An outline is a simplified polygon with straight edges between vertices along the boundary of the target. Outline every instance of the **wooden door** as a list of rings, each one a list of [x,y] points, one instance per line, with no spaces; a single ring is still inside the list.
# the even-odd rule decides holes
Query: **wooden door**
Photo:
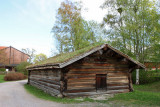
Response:
[[[106,74],[97,74],[96,77],[96,88],[97,90],[106,89]]]

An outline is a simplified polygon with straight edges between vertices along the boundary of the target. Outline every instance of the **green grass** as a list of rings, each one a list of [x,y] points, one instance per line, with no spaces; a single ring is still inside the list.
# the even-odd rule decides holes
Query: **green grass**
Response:
[[[155,83],[144,85],[134,85],[134,92],[126,93],[117,94],[112,98],[108,99],[110,100],[105,100],[95,101],[89,98],[83,98],[83,101],[75,100],[79,98],[74,99],[64,98],[59,98],[51,96],[48,94],[47,94],[41,90],[36,88],[37,87],[30,86],[32,85],[27,85],[27,84],[24,86],[27,91],[32,94],[39,98],[46,100],[48,100],[61,103],[79,103],[87,101],[90,102],[96,102],[110,104],[112,106],[130,106],[134,107],[141,106],[145,106],[143,107],[149,106],[153,107],[154,106],[160,106],[160,82],[155,82]]]
[[[115,95],[114,98],[109,99],[109,101],[122,105],[130,105],[134,106],[132,105],[139,106],[160,106],[160,82],[155,82],[155,83],[144,85],[134,85],[134,90],[135,88],[134,92],[128,93],[124,93]]]
[[[84,53],[89,51],[96,47],[103,45],[99,43],[98,44],[92,45],[82,49],[80,49],[76,51],[67,53],[63,53],[55,56],[47,59],[43,61],[37,63],[33,65],[28,66],[28,68],[31,67],[39,65],[53,64],[60,63],[70,60],[72,58]]]
[[[6,75],[0,75],[0,83],[5,82],[4,77]]]
[[[39,98],[46,100],[57,102],[62,103],[79,103],[87,101],[90,102],[94,102],[94,100],[88,98],[84,98],[83,101],[75,100],[80,98],[72,99],[74,98],[70,99],[72,98],[62,98],[54,97],[48,94],[37,88],[27,84],[24,85],[24,86],[27,91],[28,92]]]

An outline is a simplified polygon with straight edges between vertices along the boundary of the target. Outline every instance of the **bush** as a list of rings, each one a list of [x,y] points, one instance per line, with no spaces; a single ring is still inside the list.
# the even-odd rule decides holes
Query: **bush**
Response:
[[[31,64],[28,62],[23,62],[19,64],[16,68],[17,72],[20,72],[24,74],[24,75],[28,75],[28,70],[25,68]]]
[[[139,83],[142,84],[146,84],[156,82],[156,81],[160,81],[160,72],[156,72],[155,70],[146,71],[144,70],[140,70],[139,73]],[[132,72],[132,79],[133,83],[136,83],[136,71]]]
[[[7,70],[4,68],[0,68],[0,72],[5,72]]]
[[[5,75],[4,79],[5,81],[9,81],[22,80],[27,78],[24,74],[20,73],[9,73]]]

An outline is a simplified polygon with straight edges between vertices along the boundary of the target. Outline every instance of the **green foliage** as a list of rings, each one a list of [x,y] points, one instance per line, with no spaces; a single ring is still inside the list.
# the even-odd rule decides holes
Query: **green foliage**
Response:
[[[41,53],[37,55],[36,55],[33,62],[36,63],[43,61],[47,59],[47,56],[45,54]]]
[[[4,68],[0,68],[0,72],[3,72],[7,70]]]
[[[139,75],[140,79],[139,83],[140,81],[140,84],[145,84],[152,83],[158,81],[160,81],[160,72],[156,72],[155,70],[151,71],[148,71],[140,70]],[[134,84],[136,81],[136,72],[132,72],[132,78]]]
[[[0,83],[5,82],[4,77],[6,75],[0,75]]]
[[[136,57],[137,55],[137,60],[139,60],[142,62],[150,57],[151,54],[156,57],[158,61],[157,57],[159,54],[159,52],[156,52],[160,49],[155,49],[156,47],[159,48],[159,46],[157,46],[160,42],[159,33],[160,35],[160,29],[159,31],[160,26],[159,19],[160,19],[160,15],[158,11],[157,12],[158,8],[156,5],[158,1],[146,0],[105,0],[104,4],[101,6],[104,10],[106,7],[109,12],[108,13],[104,18],[102,26],[103,25],[111,26],[109,30],[107,30],[109,36],[111,40],[110,44],[123,52],[127,54],[131,54],[131,56]],[[151,50],[147,51],[148,48],[152,48]]]
[[[100,41],[100,36],[102,33],[103,32],[99,33],[98,31],[102,31],[102,29],[100,29],[100,25],[93,21],[89,21],[89,22],[86,21],[82,18],[81,13],[82,8],[81,3],[74,3],[70,1],[66,0],[65,2],[62,2],[57,12],[56,21],[55,25],[53,27],[52,31],[54,34],[54,38],[57,40],[58,44],[58,49],[59,53],[71,52],[88,46]]]
[[[36,50],[35,49],[31,49],[27,48],[26,49],[22,49],[22,53],[23,52],[28,55],[29,55],[29,59],[28,62],[31,63],[32,63],[34,58],[35,58],[35,54]]]
[[[30,66],[29,67],[37,65],[40,65],[52,63],[61,63],[69,60],[70,59],[75,57],[79,55],[87,52],[94,48],[99,46],[103,44],[102,43],[98,43],[94,45],[92,45],[87,47],[73,52],[63,53],[55,56],[42,61],[37,63]]]
[[[115,97],[108,100],[109,101],[113,103],[117,103],[120,107],[120,105],[133,106],[137,107],[138,106],[159,106],[160,104],[160,90],[159,85],[160,87],[160,82],[158,82],[154,83],[145,85],[134,85],[135,92],[134,90],[134,92],[126,93],[118,94],[114,96]]]
[[[21,63],[17,66],[16,67],[17,72],[20,72],[24,74],[24,75],[28,75],[28,70],[25,68],[31,64],[28,62],[23,62]]]

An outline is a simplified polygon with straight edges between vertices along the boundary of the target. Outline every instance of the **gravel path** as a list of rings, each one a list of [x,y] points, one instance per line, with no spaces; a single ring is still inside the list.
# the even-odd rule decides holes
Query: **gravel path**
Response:
[[[63,104],[54,102],[41,99],[37,98],[34,96],[26,92],[23,85],[27,83],[27,80],[24,80],[20,81],[12,82],[0,83],[0,107],[97,107],[102,106],[106,107],[109,105],[105,105],[97,103],[88,103],[84,102],[86,103],[76,104]]]

